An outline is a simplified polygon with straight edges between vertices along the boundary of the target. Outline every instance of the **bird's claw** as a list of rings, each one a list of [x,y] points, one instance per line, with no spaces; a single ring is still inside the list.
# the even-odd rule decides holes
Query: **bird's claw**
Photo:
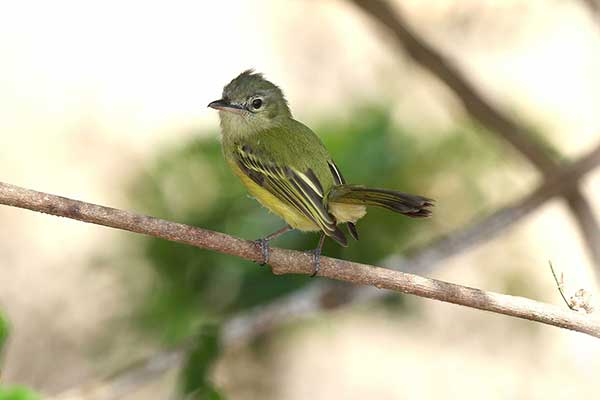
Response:
[[[262,238],[254,241],[256,245],[260,250],[262,254],[263,258],[262,262],[259,262],[259,265],[263,266],[267,264],[269,260],[270,251],[269,242],[267,239]]]
[[[316,276],[318,273],[320,269],[321,250],[322,249],[319,248],[309,251],[312,254],[313,258],[313,265],[314,269],[312,274],[310,276],[311,278]]]

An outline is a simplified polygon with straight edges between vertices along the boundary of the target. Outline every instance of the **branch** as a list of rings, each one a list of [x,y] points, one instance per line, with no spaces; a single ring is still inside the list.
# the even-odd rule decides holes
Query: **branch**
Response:
[[[390,290],[525,319],[576,331],[600,338],[600,322],[571,311],[525,298],[494,293],[388,269],[337,259],[322,257],[321,262],[320,276],[361,285],[367,285]],[[0,204],[17,207],[152,236],[236,256],[257,262],[262,259],[261,252],[253,242],[240,239],[225,234],[134,213],[57,196],[22,188],[4,183],[0,183]],[[312,255],[303,252],[273,248],[270,257],[270,264],[274,274],[313,274]]]
[[[577,226],[582,234],[582,238],[589,254],[596,266],[600,267],[600,230],[592,206],[582,192],[578,190],[565,193],[564,199],[565,199]]]
[[[382,265],[407,272],[424,273],[431,271],[438,263],[494,238],[533,212],[550,199],[568,191],[585,175],[600,164],[600,143],[593,150],[566,168],[552,180],[547,180],[529,194],[507,206],[493,213],[477,223],[458,230],[427,245],[422,249],[407,257],[393,256],[382,261]],[[371,287],[334,287],[333,283],[320,282],[289,294],[269,304],[260,306],[235,316],[225,323],[223,342],[230,345],[249,341],[278,325],[283,323],[291,317],[308,316],[327,308],[331,308],[378,299],[391,293],[377,290]],[[335,296],[335,304],[329,299]]]
[[[548,150],[533,140],[535,133],[525,126],[499,110],[490,100],[486,98],[452,61],[412,30],[402,15],[384,0],[350,0],[381,25],[385,27],[412,60],[431,73],[449,87],[461,102],[469,115],[489,131],[499,136],[519,152],[547,177],[556,173],[560,166],[557,160],[548,155]],[[600,270],[600,251],[597,244],[600,236],[600,226],[592,210],[591,206],[578,187],[574,186],[566,198],[568,207],[576,221],[591,259],[599,272]],[[596,4],[594,0],[588,0],[589,4]]]
[[[476,87],[453,62],[427,42],[409,27],[403,16],[386,1],[378,0],[350,0],[390,32],[412,60],[431,73],[449,87],[462,103],[469,115],[490,131],[496,133],[510,144],[528,160],[544,173],[551,173],[556,170],[557,164],[543,149],[530,139],[534,134],[507,115],[500,112]]]
[[[460,230],[429,245],[424,249],[407,258],[391,257],[382,263],[407,271],[429,271],[436,264],[452,256],[493,238],[528,215],[551,198],[565,191],[571,183],[576,182],[600,163],[600,143],[595,149],[563,171],[562,175],[554,182],[545,182],[530,194],[507,207],[495,212],[479,223]],[[225,322],[222,339],[226,346],[238,345],[247,342],[289,319],[315,314],[325,308],[377,299],[390,294],[372,287],[335,287],[329,282],[321,281],[287,295],[271,303],[239,314]],[[144,361],[116,373],[102,381],[74,388],[52,398],[54,400],[93,398],[97,393],[109,393],[112,397],[104,397],[117,399],[138,388],[153,378],[173,368],[179,364],[163,362],[172,358],[173,354],[180,354],[180,350],[161,350]],[[152,366],[153,376],[147,376],[148,366]],[[335,296],[335,304],[327,300]]]

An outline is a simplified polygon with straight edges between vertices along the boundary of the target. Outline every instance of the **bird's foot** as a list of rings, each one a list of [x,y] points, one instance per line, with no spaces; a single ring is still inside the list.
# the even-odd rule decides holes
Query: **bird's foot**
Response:
[[[259,262],[259,265],[263,266],[267,264],[269,260],[270,251],[269,240],[268,240],[264,238],[263,238],[253,241],[260,250],[262,254],[263,258],[262,262]]]
[[[268,235],[263,238],[255,240],[254,242],[261,252],[263,256],[263,261],[258,264],[262,266],[268,264],[270,254],[270,250],[269,241],[293,229],[288,225],[287,225],[277,231],[272,233]]]
[[[315,277],[318,273],[320,269],[321,248],[321,247],[316,248],[316,249],[308,251],[313,257],[313,273],[309,276],[311,277]]]
[[[320,269],[320,263],[321,253],[325,238],[325,234],[321,233],[317,248],[309,252],[313,254],[313,267],[314,269],[312,275],[311,273],[311,277],[315,277],[318,273]]]

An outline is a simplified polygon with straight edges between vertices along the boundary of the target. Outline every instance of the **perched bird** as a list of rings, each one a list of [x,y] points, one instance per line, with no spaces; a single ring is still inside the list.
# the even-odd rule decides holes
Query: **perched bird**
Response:
[[[264,265],[269,261],[269,241],[292,229],[321,232],[319,243],[314,252],[314,277],[319,271],[321,251],[325,236],[329,236],[343,246],[347,246],[347,239],[338,225],[346,223],[351,236],[358,241],[356,221],[366,215],[366,206],[378,206],[411,217],[427,217],[431,215],[432,200],[425,197],[389,190],[364,187],[347,183],[330,155],[316,134],[309,128],[293,118],[283,93],[280,88],[252,70],[246,70],[224,87],[221,99],[212,102],[207,106],[219,111],[222,134],[222,148],[224,156],[231,168],[252,195],[264,206],[285,220],[287,226],[255,242],[262,251]]]

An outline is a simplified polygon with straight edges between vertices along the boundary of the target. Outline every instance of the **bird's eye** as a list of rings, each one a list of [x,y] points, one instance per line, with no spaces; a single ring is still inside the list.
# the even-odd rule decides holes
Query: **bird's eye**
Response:
[[[263,101],[259,98],[255,99],[254,99],[251,104],[253,109],[257,110],[261,108],[263,104]]]

